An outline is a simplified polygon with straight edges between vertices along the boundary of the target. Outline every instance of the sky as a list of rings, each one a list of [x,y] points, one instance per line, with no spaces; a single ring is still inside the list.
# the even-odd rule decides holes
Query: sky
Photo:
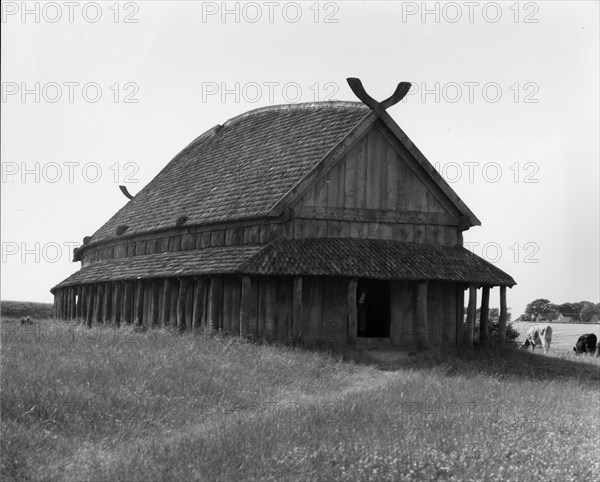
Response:
[[[52,302],[50,288],[80,268],[72,260],[72,250],[128,201],[117,188],[122,183],[135,195],[182,149],[204,131],[250,109],[271,105],[329,100],[357,100],[344,79],[359,76],[370,95],[381,101],[389,96],[401,80],[414,84],[410,94],[388,112],[483,223],[464,232],[465,246],[513,276],[517,283],[507,294],[514,318],[535,298],[547,298],[552,302],[599,301],[599,158],[599,44],[599,2],[357,2],[8,2],[2,2],[1,221],[2,256],[1,299]],[[499,306],[498,289],[493,289],[490,306]]]

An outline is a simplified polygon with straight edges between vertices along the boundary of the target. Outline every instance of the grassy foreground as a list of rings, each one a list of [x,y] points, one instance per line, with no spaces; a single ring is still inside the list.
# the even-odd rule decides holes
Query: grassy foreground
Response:
[[[509,350],[484,352],[432,351],[385,366],[359,362],[353,353],[333,355],[292,348],[253,344],[236,339],[176,334],[160,330],[136,335],[128,329],[86,328],[49,321],[29,327],[5,322],[2,333],[1,388],[2,429],[1,480],[333,480],[538,480],[575,481],[600,479],[600,358],[577,357],[565,351],[546,356]]]

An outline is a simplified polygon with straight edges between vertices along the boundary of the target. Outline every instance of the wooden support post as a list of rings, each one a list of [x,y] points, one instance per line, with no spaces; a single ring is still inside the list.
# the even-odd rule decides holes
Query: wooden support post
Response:
[[[61,313],[62,305],[62,290],[58,288],[56,295],[55,294],[56,304],[56,318],[61,320],[62,316],[62,311]]]
[[[64,289],[64,319],[68,321],[69,313],[69,289],[68,287]]]
[[[68,320],[70,315],[70,295],[71,297],[70,291],[70,287],[65,288],[65,319]]]
[[[507,320],[507,313],[506,286],[500,286],[500,303],[499,326],[499,340],[501,345],[504,345],[506,342]]]
[[[210,333],[214,332],[218,326],[218,318],[220,309],[218,305],[220,300],[219,294],[219,290],[218,285],[219,281],[217,277],[211,276],[209,281],[208,312],[206,327],[206,331]]]
[[[293,281],[292,304],[292,314],[290,326],[290,333],[288,337],[289,341],[299,340],[302,336],[303,310],[303,304],[302,300],[303,292],[303,277],[295,277]]]
[[[206,285],[204,277],[196,277],[194,283],[193,311],[192,318],[192,328],[194,332],[199,333],[202,327],[203,317],[203,311],[205,311],[205,291]]]
[[[82,318],[82,308],[83,302],[82,289],[82,285],[77,285],[76,290],[77,299],[76,302],[76,314],[75,316],[78,321]]]
[[[102,317],[101,310],[103,297],[104,287],[102,283],[100,283],[95,286],[95,299],[94,303],[93,322],[97,323],[101,322],[101,315]]]
[[[185,310],[185,323],[186,329],[191,330],[193,327],[193,321],[194,299],[194,278],[186,278],[186,287]]]
[[[56,292],[55,297],[55,316],[57,319],[61,319],[61,291],[59,288]]]
[[[174,278],[170,282],[170,306],[169,321],[169,325],[176,327],[177,325],[177,306],[179,291],[179,287],[178,280]]]
[[[91,327],[92,322],[93,294],[92,285],[86,283],[84,293],[84,318],[86,323],[88,327]]]
[[[64,299],[64,316],[65,320],[69,320],[69,316],[70,298],[69,300],[70,294],[70,288],[68,287],[64,289],[65,294]]]
[[[487,345],[489,338],[489,306],[490,286],[484,286],[482,290],[482,297],[480,311],[480,345],[483,346]]]
[[[70,287],[71,293],[71,319],[76,319],[76,313],[77,293],[77,288],[76,286],[72,286]]]
[[[135,300],[134,319],[135,325],[139,326],[143,324],[143,317],[144,295],[144,279],[138,279],[135,283]]]
[[[115,282],[112,286],[112,296],[111,317],[110,319],[113,324],[119,325],[121,321],[121,314],[122,292],[122,282]]]
[[[160,294],[160,290],[161,280],[157,279],[153,280],[149,280],[149,305],[148,328],[154,328],[158,323],[158,314]]]
[[[348,340],[351,344],[355,344],[357,340],[358,321],[357,302],[357,279],[350,279],[348,286]]]
[[[251,296],[252,280],[250,276],[242,275],[241,286],[240,315],[239,328],[241,338],[247,337],[250,331],[249,331],[251,303],[252,301]]]
[[[71,291],[71,287],[67,287],[66,290],[66,319],[69,320],[71,315],[71,296],[72,298]]]
[[[426,349],[428,345],[428,316],[427,309],[428,311],[427,302],[427,281],[421,281],[417,283],[416,292],[416,306],[417,336],[417,349],[420,350]]]
[[[465,337],[464,316],[464,312],[465,308],[464,303],[464,287],[461,285],[456,285],[456,345],[461,346],[464,344]]]
[[[159,319],[159,323],[163,326],[168,326],[169,322],[170,304],[170,280],[167,278],[165,278],[162,283],[161,304],[161,311]]]
[[[186,326],[185,313],[186,300],[187,292],[187,280],[184,278],[179,278],[179,287],[177,305],[177,327],[180,331],[184,331]]]
[[[474,330],[475,321],[476,315],[477,291],[477,287],[472,284],[469,288],[469,302],[467,312],[467,320],[466,339],[465,341],[468,348],[473,348]]]
[[[123,308],[122,313],[122,321],[128,323],[128,324],[132,322],[132,309],[133,287],[133,282],[127,281],[124,284]]]
[[[103,323],[109,323],[111,318],[112,298],[112,287],[110,283],[107,283],[105,287],[103,301]]]

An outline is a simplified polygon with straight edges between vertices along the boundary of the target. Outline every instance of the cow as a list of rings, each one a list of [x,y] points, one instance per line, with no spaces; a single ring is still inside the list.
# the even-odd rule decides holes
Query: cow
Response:
[[[32,324],[32,323],[30,315],[25,316],[27,317],[21,317],[21,319],[20,321],[22,325],[27,324]]]
[[[585,334],[580,336],[577,341],[575,347],[573,347],[574,352],[578,355],[582,353],[589,353],[594,354],[596,350],[597,344],[597,338],[595,334],[591,333],[592,334]]]
[[[525,348],[531,347],[534,352],[536,345],[542,345],[545,354],[549,351],[552,338],[552,329],[550,325],[546,325],[541,327],[534,326],[529,329],[527,333],[524,341],[521,346],[521,348]]]

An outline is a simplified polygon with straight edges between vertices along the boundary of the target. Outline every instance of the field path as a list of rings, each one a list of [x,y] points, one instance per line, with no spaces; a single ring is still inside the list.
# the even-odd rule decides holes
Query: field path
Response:
[[[342,388],[325,390],[318,394],[305,392],[300,389],[291,389],[280,392],[280,396],[270,401],[262,401],[247,407],[236,407],[236,409],[218,409],[212,412],[201,414],[197,417],[191,416],[190,424],[172,431],[167,429],[161,436],[161,445],[175,450],[180,446],[194,440],[210,437],[224,438],[239,429],[240,424],[251,423],[267,419],[297,420],[301,416],[313,410],[324,414],[327,409],[333,409],[349,397],[385,388],[394,381],[407,376],[401,372],[383,371],[368,369],[358,371],[352,374],[345,374],[341,382],[346,384]],[[127,457],[124,452],[139,454],[156,443],[156,433],[150,435],[138,437],[128,442],[127,448],[117,448],[120,444],[110,443],[101,444],[84,442],[74,454],[68,464],[70,474],[78,474],[85,473],[85,463],[92,459],[104,467],[104,473],[110,473],[110,467]],[[210,465],[213,461],[206,459],[202,465]],[[57,461],[57,468],[64,465],[64,461]]]

